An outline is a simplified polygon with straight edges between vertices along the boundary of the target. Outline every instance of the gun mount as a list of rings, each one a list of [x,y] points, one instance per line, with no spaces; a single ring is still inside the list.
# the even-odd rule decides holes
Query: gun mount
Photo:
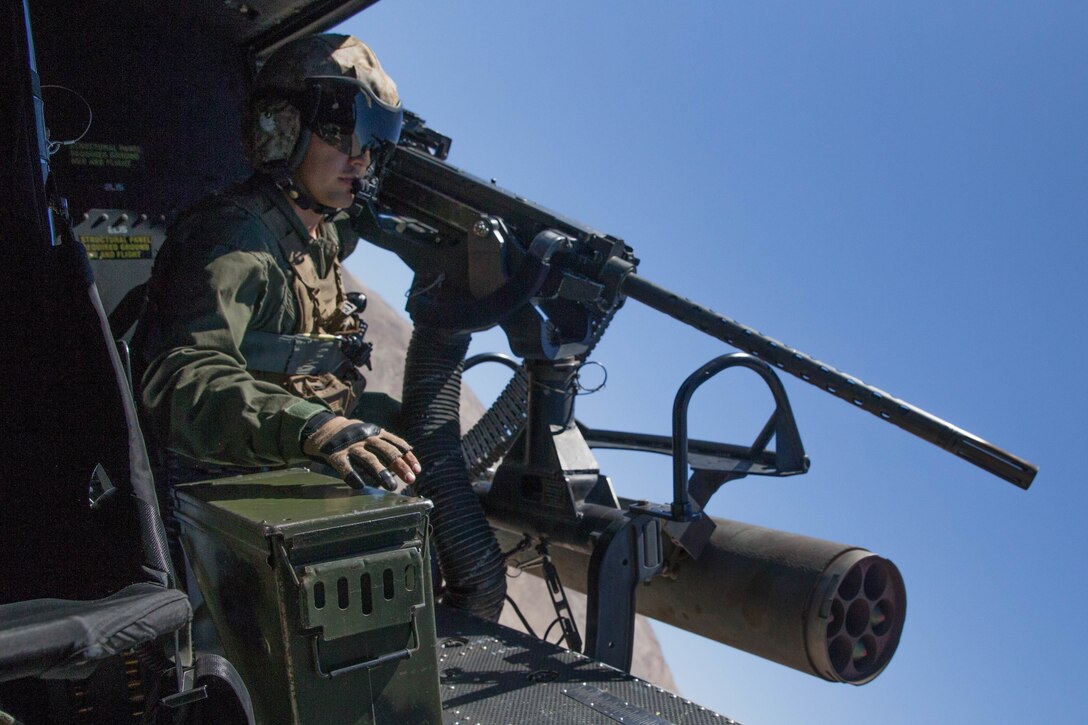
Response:
[[[489,520],[506,546],[524,536],[555,547],[557,566],[588,594],[586,653],[623,669],[630,665],[630,635],[636,608],[690,630],[827,679],[862,684],[878,675],[893,655],[904,623],[906,599],[901,577],[893,563],[858,549],[779,532],[711,519],[701,513],[721,484],[750,475],[792,476],[807,471],[808,463],[778,370],[786,372],[1023,488],[1029,487],[1037,470],[1033,465],[925,411],[637,275],[638,259],[623,241],[566,218],[445,163],[450,141],[410,116],[404,139],[384,170],[376,206],[360,216],[361,235],[397,253],[416,272],[407,307],[416,327],[459,336],[498,325],[506,332],[513,353],[524,360],[493,407],[463,439],[462,454]],[[626,298],[635,299],[744,352],[719,357],[693,373],[676,395],[672,437],[588,429],[574,419],[577,372]],[[749,447],[687,439],[687,405],[697,388],[712,376],[739,365],[755,370],[774,395],[775,410]],[[672,454],[674,473],[672,504],[621,501],[591,455],[595,446]],[[706,622],[677,614],[694,609],[701,579],[716,581],[714,593],[727,599]],[[752,587],[774,592],[775,602],[752,614]],[[640,590],[655,593],[635,601],[637,583],[675,580]],[[405,386],[406,407],[414,387],[411,355]],[[446,374],[459,380],[461,365],[447,363]],[[789,631],[788,644],[768,634]],[[775,569],[781,560],[791,560],[798,566]],[[440,552],[444,532],[435,522]]]
[[[516,355],[535,360],[587,355],[594,333],[600,331],[627,296],[760,359],[850,404],[950,452],[1025,490],[1037,474],[1036,466],[940,418],[761,333],[639,276],[633,251],[620,240],[549,211],[513,193],[461,171],[428,152],[448,153],[449,143],[419,142],[421,121],[408,125],[408,138],[392,158],[382,181],[380,204],[394,216],[379,221],[387,233],[374,240],[398,253],[416,272],[417,279],[408,309],[416,324],[469,331],[501,324]],[[531,320],[534,334],[526,331]]]

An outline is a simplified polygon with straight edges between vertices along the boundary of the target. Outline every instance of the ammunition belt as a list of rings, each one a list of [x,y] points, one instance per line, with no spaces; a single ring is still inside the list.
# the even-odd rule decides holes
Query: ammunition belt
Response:
[[[487,469],[503,458],[523,429],[527,413],[528,397],[528,373],[523,363],[517,369],[501,394],[476,424],[462,437],[461,448],[471,479],[479,479]]]
[[[529,383],[528,373],[523,362],[497,399],[475,425],[462,438],[461,449],[471,481],[483,478],[487,470],[501,460],[508,452],[524,428],[527,415]],[[623,303],[622,297],[615,306],[604,315],[593,322],[589,347],[579,358],[583,362],[599,342],[611,320]]]

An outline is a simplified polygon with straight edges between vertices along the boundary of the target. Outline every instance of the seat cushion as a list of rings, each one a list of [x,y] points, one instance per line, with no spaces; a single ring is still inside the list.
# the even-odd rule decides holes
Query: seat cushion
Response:
[[[0,682],[31,676],[62,679],[85,677],[93,671],[98,661],[180,629],[191,619],[191,608],[188,598],[180,591],[149,583],[136,583],[104,598],[90,601],[50,599],[29,600],[0,606]]]

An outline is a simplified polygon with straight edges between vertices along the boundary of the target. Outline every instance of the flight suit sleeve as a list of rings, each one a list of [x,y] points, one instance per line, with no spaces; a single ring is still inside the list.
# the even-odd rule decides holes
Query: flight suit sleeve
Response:
[[[241,466],[285,465],[306,462],[300,443],[301,429],[311,416],[325,408],[320,404],[295,397],[273,383],[257,380],[246,370],[240,346],[247,328],[289,334],[294,320],[293,292],[266,246],[251,242],[261,229],[242,219],[222,229],[189,235],[185,251],[155,297],[156,337],[152,359],[142,379],[142,401],[161,441],[171,450],[205,462]],[[209,236],[220,238],[213,242],[202,242]]]

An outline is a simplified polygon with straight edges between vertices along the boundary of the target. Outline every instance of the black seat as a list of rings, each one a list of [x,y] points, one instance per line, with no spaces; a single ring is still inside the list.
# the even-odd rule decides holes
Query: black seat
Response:
[[[140,684],[151,698],[127,696],[136,706],[148,709],[169,705],[174,716],[189,708],[191,722],[254,722],[249,698],[230,664],[214,655],[194,664],[187,647],[192,610],[188,598],[176,585],[147,456],[129,386],[111,337],[83,247],[69,240],[45,254],[43,267],[9,285],[1,319],[10,338],[0,364],[8,394],[0,397],[0,536],[0,684],[0,710],[31,722],[63,721],[66,715],[52,710],[57,694],[41,694],[41,680],[82,679],[97,675],[108,663],[119,672],[138,671],[156,682]],[[102,706],[99,723],[118,717],[111,707]]]
[[[93,601],[38,599],[4,605],[0,611],[0,676],[7,680],[25,677],[41,677],[55,679],[75,679],[89,676],[100,661],[168,633],[178,631],[188,623],[192,613],[187,598],[181,591],[148,582],[131,584],[115,594]]]

